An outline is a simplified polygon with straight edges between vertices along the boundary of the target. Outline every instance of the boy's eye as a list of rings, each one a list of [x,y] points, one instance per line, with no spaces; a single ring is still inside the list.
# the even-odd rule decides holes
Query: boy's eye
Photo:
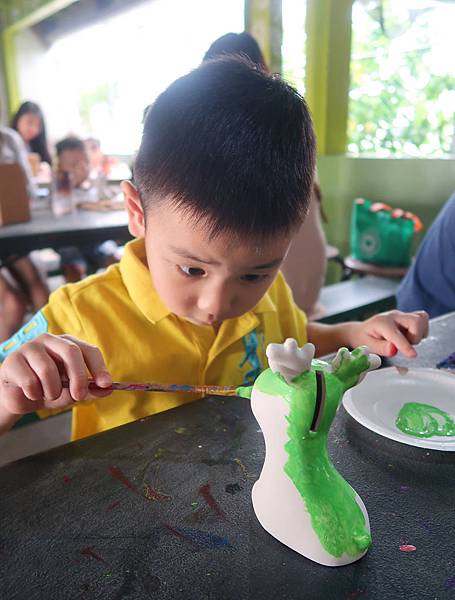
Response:
[[[205,271],[203,269],[181,265],[179,268],[182,272],[188,276],[193,277],[203,276],[205,275]]]
[[[247,274],[243,276],[240,278],[244,281],[249,282],[256,282],[261,281],[267,277],[269,275],[255,274]]]

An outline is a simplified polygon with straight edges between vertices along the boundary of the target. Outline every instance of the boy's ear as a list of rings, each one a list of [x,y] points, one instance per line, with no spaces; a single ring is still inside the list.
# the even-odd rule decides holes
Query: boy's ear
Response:
[[[129,219],[128,227],[131,234],[132,235],[137,238],[143,238],[145,235],[145,217],[137,188],[129,181],[124,181],[121,183],[121,187],[125,200],[125,204],[128,214],[128,221]]]

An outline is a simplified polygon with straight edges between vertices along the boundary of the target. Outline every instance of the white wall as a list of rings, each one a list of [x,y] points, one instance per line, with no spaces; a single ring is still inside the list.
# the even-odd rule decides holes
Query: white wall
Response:
[[[18,33],[16,37],[16,53],[18,68],[18,80],[20,101],[30,100],[39,104],[43,111],[45,119],[49,144],[52,148],[56,141],[71,131],[69,124],[77,122],[78,116],[73,114],[75,107],[62,105],[55,96],[51,95],[50,90],[55,89],[55,75],[49,67],[49,63],[46,57],[47,49],[36,34],[29,28]]]

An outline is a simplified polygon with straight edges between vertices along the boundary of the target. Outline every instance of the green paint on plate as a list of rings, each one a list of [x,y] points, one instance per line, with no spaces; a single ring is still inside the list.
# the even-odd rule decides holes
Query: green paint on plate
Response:
[[[404,433],[411,436],[425,438],[429,438],[435,436],[455,436],[455,424],[451,417],[444,411],[437,408],[431,405],[422,403],[405,403],[401,409],[396,420],[396,425],[399,430]]]

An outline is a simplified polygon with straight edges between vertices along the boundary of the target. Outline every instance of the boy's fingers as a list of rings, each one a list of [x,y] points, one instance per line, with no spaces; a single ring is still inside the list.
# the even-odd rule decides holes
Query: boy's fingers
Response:
[[[395,322],[387,320],[388,321],[384,321],[379,333],[381,338],[388,342],[388,349],[384,355],[386,356],[390,356],[394,354],[393,345],[399,351],[411,358],[416,356],[415,350],[403,334],[399,331]]]
[[[96,384],[101,387],[108,387],[112,384],[112,379],[105,364],[101,351],[95,346],[85,343],[78,342],[85,361],[85,363]]]
[[[33,370],[40,382],[42,389],[44,398],[50,400],[55,400],[60,397],[62,389],[60,374],[53,358],[48,354],[43,346],[30,344],[24,351],[23,355],[28,363],[29,367]]]
[[[43,390],[39,379],[22,354],[12,354],[2,368],[2,383],[6,383],[3,387],[3,392],[7,397],[10,389],[11,393],[15,395],[16,401],[19,397],[19,390],[22,397],[35,402],[40,401],[43,397]]]
[[[44,334],[41,341],[45,346],[47,351],[54,359],[62,362],[69,381],[69,391],[72,398],[76,401],[84,399],[87,395],[88,391],[88,380],[84,358],[80,347],[73,341],[63,337],[47,336]]]
[[[2,402],[6,409],[8,411],[12,414],[19,415],[34,412],[38,406],[37,402],[26,398],[22,389],[9,381],[2,380],[0,383],[0,393],[2,398]]]
[[[423,334],[422,335],[423,339],[424,338],[428,337],[429,333],[429,315],[426,311],[422,310],[421,311],[417,311],[416,314],[419,315]]]
[[[46,399],[43,401],[43,405],[42,407],[50,409],[62,408],[70,406],[73,406],[75,402],[70,393],[68,389],[63,389],[61,394],[58,398],[54,400],[50,400]]]
[[[377,339],[376,337],[372,337],[368,342],[368,347],[370,352],[377,354],[381,356],[390,357],[396,354],[396,347],[390,342],[386,340],[382,339]]]
[[[95,398],[93,399],[102,398],[108,396],[112,393],[112,390],[108,389],[104,390],[100,389],[96,390],[90,389],[88,398]]]
[[[407,339],[413,344],[419,343],[422,339],[428,335],[428,314],[424,311],[420,311],[417,313],[400,313],[394,316],[394,319],[397,324],[402,330]]]

